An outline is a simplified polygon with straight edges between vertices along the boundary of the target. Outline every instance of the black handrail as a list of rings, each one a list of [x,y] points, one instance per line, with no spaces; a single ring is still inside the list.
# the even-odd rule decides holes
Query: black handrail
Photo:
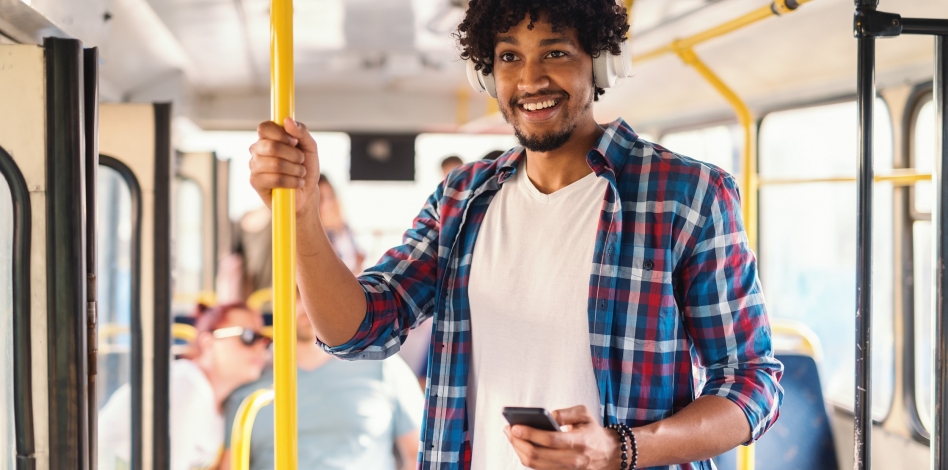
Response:
[[[948,141],[948,92],[948,38],[939,35],[936,39],[935,54],[934,98],[937,126],[938,146],[936,146],[935,181],[938,197],[933,209],[933,226],[935,237],[934,283],[935,303],[933,307],[936,340],[935,349],[934,406],[933,458],[936,468],[945,468],[948,464],[948,415],[945,400],[948,395],[948,321],[945,317],[948,312],[945,296],[948,291],[948,276],[946,272],[945,257],[948,252],[948,206],[945,202],[948,195]],[[948,21],[942,22],[948,27]]]
[[[31,249],[32,215],[30,197],[25,180],[14,159],[0,146],[0,172],[6,180],[10,190],[13,207],[12,272],[13,334],[13,370],[14,412],[17,470],[33,470],[35,466],[35,449],[32,400],[31,305],[30,293],[31,287],[30,265]]]
[[[131,345],[130,364],[131,412],[131,458],[130,465],[132,470],[142,469],[143,447],[142,426],[143,404],[143,330],[141,320],[141,301],[142,271],[141,267],[142,249],[142,193],[140,184],[134,172],[124,163],[108,155],[99,155],[99,165],[115,171],[125,182],[129,188],[131,212],[130,277],[131,290],[130,295],[130,329]]]
[[[871,469],[871,434],[872,430],[871,383],[872,269],[872,216],[873,208],[872,193],[874,182],[873,159],[873,118],[875,94],[875,37],[861,31],[870,13],[875,11],[878,0],[856,0],[855,28],[857,40],[857,111],[859,118],[858,147],[859,160],[857,218],[857,254],[855,332],[856,338],[855,357],[854,442],[854,460],[856,468]]]
[[[935,183],[937,188],[937,196],[933,214],[935,237],[934,308],[935,330],[934,425],[931,439],[934,469],[948,468],[948,414],[945,401],[948,397],[948,330],[948,306],[944,297],[948,291],[948,275],[945,268],[945,255],[948,250],[948,180],[944,170],[948,169],[948,118],[946,120],[948,75],[948,20],[934,19],[903,18],[897,14],[877,11],[878,0],[855,0],[856,8],[854,30],[858,43],[857,93],[859,105],[859,142],[860,148],[859,215],[857,242],[857,312],[856,379],[855,468],[870,469],[871,427],[870,324],[871,289],[872,131],[872,103],[875,93],[874,84],[875,62],[874,42],[876,37],[894,37],[903,34],[936,35],[934,87],[936,111],[939,129],[939,157],[936,161]]]
[[[48,372],[49,467],[55,469],[67,468],[81,470],[89,468],[88,441],[87,358],[84,343],[87,325],[86,316],[86,293],[84,195],[83,188],[85,171],[83,74],[82,46],[78,40],[47,38],[44,42],[46,89],[46,252]]]
[[[158,103],[154,105],[155,127],[154,246],[154,338],[153,381],[154,385],[153,404],[153,470],[168,470],[170,466],[170,391],[169,387],[172,310],[171,234],[171,188],[172,176],[171,125],[171,103]]]
[[[96,329],[98,309],[97,298],[97,207],[96,203],[98,160],[98,52],[95,47],[83,51],[84,87],[85,152],[86,158],[85,173],[86,235],[87,311],[86,339],[87,367],[88,450],[90,468],[97,468],[97,396],[96,392],[97,358],[97,340]]]

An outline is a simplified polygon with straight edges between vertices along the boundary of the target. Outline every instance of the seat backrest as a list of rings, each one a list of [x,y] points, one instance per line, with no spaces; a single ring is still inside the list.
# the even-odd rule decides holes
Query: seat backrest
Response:
[[[785,365],[784,373],[780,382],[784,390],[784,397],[777,423],[755,444],[755,460],[758,468],[778,470],[838,470],[838,464],[831,426],[823,397],[820,379],[816,361],[808,355],[796,354],[777,354],[776,358]],[[719,470],[736,470],[736,452],[732,451],[713,459]]]

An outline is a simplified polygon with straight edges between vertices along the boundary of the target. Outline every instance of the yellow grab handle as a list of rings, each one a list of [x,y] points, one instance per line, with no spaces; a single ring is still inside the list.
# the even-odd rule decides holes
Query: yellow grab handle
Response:
[[[737,449],[737,470],[755,470],[755,464],[754,443],[746,446],[739,446]]]
[[[274,429],[275,446],[274,462],[276,470],[296,470],[298,462],[297,443],[297,377],[296,354],[296,268],[295,264],[296,242],[296,218],[295,189],[275,189],[272,198],[273,220],[273,308],[274,337],[273,350],[274,374]],[[281,126],[286,118],[294,119],[293,9],[292,0],[271,0],[271,119]]]
[[[259,410],[272,402],[274,398],[274,391],[270,389],[262,389],[256,391],[247,397],[241,404],[238,409],[232,429],[231,438],[231,469],[236,470],[250,470],[250,442],[254,422]]]

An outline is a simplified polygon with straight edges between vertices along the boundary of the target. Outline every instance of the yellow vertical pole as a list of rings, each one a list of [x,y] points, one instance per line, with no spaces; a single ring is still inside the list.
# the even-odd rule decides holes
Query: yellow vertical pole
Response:
[[[273,193],[273,239],[274,375],[275,453],[274,458],[275,470],[296,470],[298,462],[297,436],[296,305],[295,258],[296,250],[296,189],[275,189]],[[293,0],[271,0],[271,119],[278,124],[283,125],[285,118],[294,118]]]
[[[700,60],[691,47],[682,46],[677,41],[672,43],[671,47],[675,52],[685,63],[693,68],[713,87],[726,99],[733,108],[744,133],[743,150],[743,169],[740,187],[742,191],[742,216],[749,243],[752,249],[756,250],[758,234],[757,205],[757,177],[753,127],[754,123],[750,110],[743,100]]]
[[[758,226],[757,213],[757,183],[756,164],[753,129],[754,124],[752,115],[749,108],[740,97],[717,76],[696,54],[691,47],[683,46],[677,41],[672,43],[671,48],[685,63],[693,68],[714,88],[727,100],[734,110],[744,133],[742,183],[740,184],[742,192],[742,216],[750,247],[756,251]],[[755,470],[755,464],[754,445],[740,446],[737,450],[737,470]]]

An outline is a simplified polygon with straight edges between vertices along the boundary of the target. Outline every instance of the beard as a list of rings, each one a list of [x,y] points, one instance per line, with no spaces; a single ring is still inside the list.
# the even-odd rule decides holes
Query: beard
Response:
[[[517,105],[517,101],[524,97],[512,97],[507,106],[499,106],[502,116],[514,129],[515,135],[521,146],[533,152],[545,153],[558,149],[567,143],[571,138],[573,133],[578,126],[578,119],[569,111],[568,104],[570,96],[565,94],[562,99],[563,113],[562,119],[566,122],[562,128],[547,133],[530,135],[526,134],[519,124],[520,120],[512,120],[513,111]],[[579,114],[583,114],[590,109],[593,100],[591,95]]]

